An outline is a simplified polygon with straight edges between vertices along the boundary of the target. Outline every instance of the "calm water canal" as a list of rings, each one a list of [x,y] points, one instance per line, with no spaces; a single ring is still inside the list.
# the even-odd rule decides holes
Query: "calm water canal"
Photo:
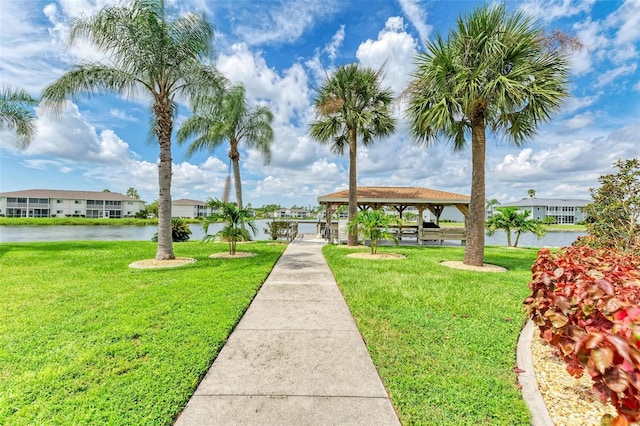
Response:
[[[102,225],[90,226],[74,225],[72,226],[0,226],[0,242],[27,242],[50,241],[87,240],[137,240],[149,241],[157,230],[157,226],[120,226]],[[539,240],[532,234],[523,234],[520,239],[519,246],[524,247],[540,247],[544,246],[559,247],[570,245],[579,236],[586,232],[558,231],[556,232],[548,232],[545,237]],[[506,236],[503,231],[498,231],[491,237],[486,237],[485,245],[506,245]],[[298,232],[306,234],[316,234],[316,222],[300,222]],[[191,224],[190,227],[193,233],[190,240],[198,241],[204,236],[204,232],[200,224]],[[258,229],[255,239],[260,240],[268,239],[263,230],[269,220],[259,220],[255,222]],[[217,224],[210,226],[209,233],[215,233],[224,225]]]

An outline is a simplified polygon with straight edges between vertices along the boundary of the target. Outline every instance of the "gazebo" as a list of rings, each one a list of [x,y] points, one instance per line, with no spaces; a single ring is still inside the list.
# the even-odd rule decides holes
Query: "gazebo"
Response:
[[[401,218],[405,208],[412,206],[418,210],[418,219],[417,230],[419,243],[424,235],[422,216],[425,210],[429,210],[436,218],[437,225],[445,206],[455,206],[464,216],[466,221],[469,215],[470,196],[427,188],[413,187],[357,187],[357,200],[358,208],[362,210],[370,208],[377,209],[384,207],[391,207],[395,209]],[[327,239],[331,240],[331,218],[334,212],[342,205],[348,205],[349,191],[343,190],[333,193],[319,196],[317,200],[320,205],[326,206],[326,219]]]

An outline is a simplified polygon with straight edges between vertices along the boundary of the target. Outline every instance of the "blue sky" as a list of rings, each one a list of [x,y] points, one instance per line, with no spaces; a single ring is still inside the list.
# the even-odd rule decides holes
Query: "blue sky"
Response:
[[[468,13],[483,2],[467,1],[358,1],[166,0],[174,11],[205,11],[216,30],[216,66],[229,80],[245,84],[250,102],[266,102],[275,113],[272,163],[265,167],[259,153],[251,150],[240,151],[244,204],[316,205],[316,196],[346,188],[348,180],[347,158],[334,155],[307,135],[308,124],[315,118],[311,106],[314,94],[323,77],[341,64],[356,62],[376,68],[385,63],[385,84],[398,93],[406,86],[417,52],[438,33],[446,35],[460,15]],[[579,38],[587,48],[572,55],[571,96],[550,123],[541,126],[536,137],[520,149],[488,134],[486,196],[506,202],[526,197],[528,188],[535,189],[538,197],[589,199],[589,187],[598,186],[598,177],[613,170],[612,164],[619,158],[640,157],[640,1],[539,0],[507,3],[508,8],[522,7],[548,29],[558,28]],[[147,143],[149,117],[147,99],[123,99],[112,96],[94,96],[69,105],[60,118],[54,119],[36,108],[38,135],[26,151],[17,150],[11,133],[0,133],[0,192],[28,189],[109,190],[121,193],[134,186],[147,202],[157,199],[157,145]],[[92,14],[111,0],[12,1],[0,0],[0,83],[24,88],[37,98],[42,89],[79,61],[101,57],[89,45],[66,46],[69,21],[82,13]],[[470,190],[470,149],[454,153],[446,143],[427,148],[415,144],[409,136],[401,102],[397,103],[398,132],[358,153],[358,185],[419,186],[467,194]],[[185,147],[174,146],[173,198],[220,199],[229,167],[226,147],[185,158]],[[185,105],[180,110],[177,126],[190,114]]]

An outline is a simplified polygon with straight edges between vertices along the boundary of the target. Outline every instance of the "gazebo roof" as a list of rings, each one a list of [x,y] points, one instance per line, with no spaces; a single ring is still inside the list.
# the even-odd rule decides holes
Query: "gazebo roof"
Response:
[[[470,197],[466,195],[426,188],[414,187],[357,187],[357,200],[358,204],[408,205],[417,205],[421,204],[430,205],[468,205],[470,201]],[[323,195],[318,197],[319,204],[344,204],[348,203],[349,190],[343,190],[334,193]]]

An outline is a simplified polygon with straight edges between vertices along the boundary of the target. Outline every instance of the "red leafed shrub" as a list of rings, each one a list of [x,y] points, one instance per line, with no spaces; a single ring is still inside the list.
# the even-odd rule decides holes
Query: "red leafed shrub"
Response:
[[[613,425],[624,425],[640,420],[640,306],[640,257],[616,252],[609,249],[596,249],[584,246],[565,248],[554,254],[547,249],[540,250],[536,261],[532,267],[532,281],[528,284],[533,293],[524,301],[534,322],[540,329],[542,338],[558,349],[559,356],[567,363],[567,372],[576,377],[581,377],[585,369],[594,381],[593,388],[603,403],[610,399],[619,416],[613,421]]]

